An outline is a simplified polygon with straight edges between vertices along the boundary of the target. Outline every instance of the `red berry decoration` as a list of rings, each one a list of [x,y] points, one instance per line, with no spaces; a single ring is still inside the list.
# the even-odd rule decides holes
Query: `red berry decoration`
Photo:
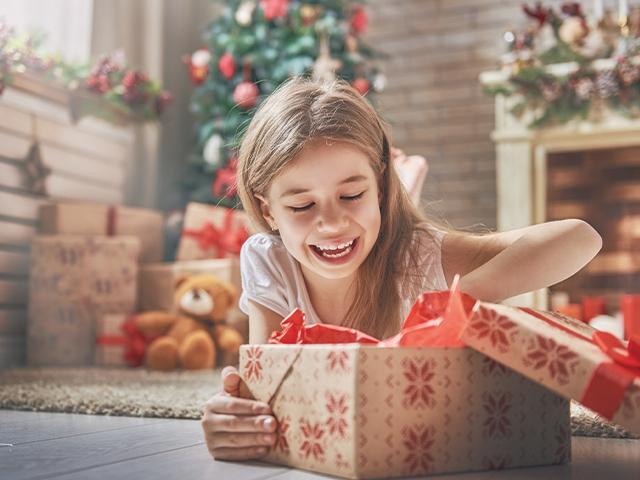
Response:
[[[360,77],[354,80],[351,85],[355,89],[362,95],[366,95],[370,88],[370,83],[367,79]]]
[[[228,80],[232,78],[236,71],[236,65],[235,61],[233,57],[230,53],[225,53],[220,59],[218,65],[220,71],[224,78]]]
[[[244,81],[238,85],[234,90],[233,94],[233,98],[237,105],[243,108],[248,109],[254,107],[256,104],[259,93],[258,87],[252,82],[248,81]]]
[[[264,16],[267,21],[271,21],[277,18],[286,18],[288,8],[289,0],[261,0],[260,4],[264,12]]]
[[[351,16],[350,23],[351,30],[356,34],[363,34],[367,30],[368,24],[368,17],[365,10],[363,6],[359,5],[355,8],[353,15]]]

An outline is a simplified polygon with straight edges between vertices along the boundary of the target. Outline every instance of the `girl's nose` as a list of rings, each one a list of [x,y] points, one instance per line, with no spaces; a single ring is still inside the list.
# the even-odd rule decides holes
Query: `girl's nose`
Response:
[[[347,215],[339,207],[331,206],[324,209],[321,213],[318,220],[318,230],[325,233],[338,232],[342,232],[348,225]]]

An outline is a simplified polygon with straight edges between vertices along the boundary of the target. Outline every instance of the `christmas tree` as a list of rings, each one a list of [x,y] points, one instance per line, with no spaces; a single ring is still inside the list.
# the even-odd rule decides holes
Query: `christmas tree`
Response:
[[[367,30],[368,19],[363,2],[352,2],[348,0],[227,0],[222,14],[207,26],[204,37],[206,46],[185,58],[192,82],[198,86],[192,98],[191,109],[196,118],[197,149],[189,160],[184,180],[186,200],[237,207],[239,203],[235,188],[236,152],[241,136],[260,102],[279,85],[292,76],[307,76],[319,80],[340,78],[350,82],[362,95],[371,100],[372,91],[378,92],[384,89],[385,78],[374,61],[384,56],[367,45],[360,36]]]

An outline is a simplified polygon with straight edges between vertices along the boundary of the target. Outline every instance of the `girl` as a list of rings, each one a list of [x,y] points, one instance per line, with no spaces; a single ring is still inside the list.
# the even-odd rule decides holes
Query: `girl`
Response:
[[[413,302],[423,290],[447,290],[456,272],[461,275],[461,290],[479,299],[497,302],[521,293],[546,287],[569,277],[591,260],[601,247],[601,238],[591,226],[580,220],[556,221],[506,232],[483,235],[461,234],[426,219],[412,203],[390,164],[390,140],[382,122],[370,104],[345,82],[319,85],[303,79],[291,79],[270,96],[254,115],[239,149],[238,190],[244,208],[260,232],[247,239],[241,251],[242,294],[239,307],[249,315],[251,343],[266,343],[270,334],[295,307],[305,312],[307,322],[326,322],[355,328],[381,339],[395,334]],[[223,372],[223,392],[208,400],[202,422],[208,449],[216,459],[248,459],[263,456],[275,439],[276,422],[267,404],[253,400],[235,368],[227,367]]]

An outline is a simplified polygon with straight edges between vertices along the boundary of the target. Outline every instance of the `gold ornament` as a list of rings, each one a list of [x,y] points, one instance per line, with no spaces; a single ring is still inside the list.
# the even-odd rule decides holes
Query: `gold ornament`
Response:
[[[300,7],[300,14],[303,21],[304,25],[311,25],[317,20],[320,15],[321,11],[321,7],[312,5],[305,4]]]

